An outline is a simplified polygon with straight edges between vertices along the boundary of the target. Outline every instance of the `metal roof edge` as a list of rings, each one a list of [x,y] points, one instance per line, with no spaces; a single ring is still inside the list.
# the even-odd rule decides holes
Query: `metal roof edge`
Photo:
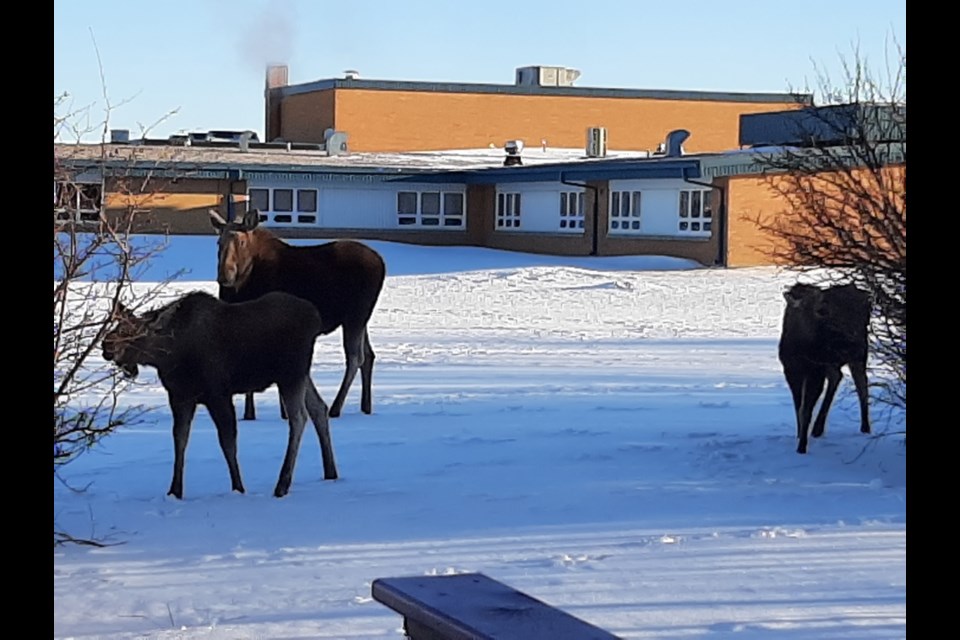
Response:
[[[608,98],[619,98],[731,102],[786,103],[812,104],[812,94],[775,93],[765,92],[741,92],[588,87],[534,86],[482,83],[439,82],[349,79],[324,79],[271,89],[284,97],[332,89],[347,90],[351,89],[362,90],[403,91],[445,93],[475,93],[528,96],[533,95]]]

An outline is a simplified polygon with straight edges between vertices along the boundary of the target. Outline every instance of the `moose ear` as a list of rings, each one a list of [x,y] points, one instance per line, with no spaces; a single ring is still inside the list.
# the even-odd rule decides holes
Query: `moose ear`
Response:
[[[114,309],[114,316],[118,318],[129,318],[135,316],[134,312],[125,306],[122,302],[118,300]]]
[[[243,219],[242,224],[243,228],[248,231],[254,229],[259,223],[260,217],[260,213],[258,209],[252,209],[247,211]]]
[[[218,231],[221,231],[228,223],[221,217],[217,211],[213,209],[209,209],[209,213],[212,226]]]

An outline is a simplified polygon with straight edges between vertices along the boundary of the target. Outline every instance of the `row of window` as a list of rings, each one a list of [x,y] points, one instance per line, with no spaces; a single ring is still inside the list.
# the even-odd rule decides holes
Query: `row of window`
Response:
[[[433,191],[400,191],[396,197],[397,224],[402,227],[428,227],[465,228],[465,195],[461,192]],[[277,223],[292,223],[313,224],[317,222],[318,194],[316,189],[281,188],[277,189],[253,188],[249,190],[250,207],[259,210],[268,218]],[[709,203],[709,190],[680,190],[677,233],[702,234],[712,231],[712,210]],[[609,231],[630,234],[639,234],[641,230],[642,206],[642,191],[617,190],[610,193],[609,216]],[[584,191],[561,191],[559,195],[559,230],[584,229]],[[497,193],[495,221],[495,228],[504,230],[519,229],[521,224],[522,206],[522,193],[501,191]]]
[[[465,221],[464,194],[459,192],[428,192],[402,191],[397,194],[397,221],[400,226],[451,227],[464,227]]]
[[[273,189],[259,188],[252,188],[248,190],[249,203],[248,207],[261,211],[261,220],[271,219],[277,223],[290,223],[313,224],[317,223],[318,199],[318,193],[316,189],[304,189],[282,188]]]
[[[709,203],[709,191],[703,190],[680,190],[677,233],[703,234],[712,230],[712,209]],[[641,230],[642,198],[642,191],[610,191],[609,230],[613,232],[639,234]],[[520,228],[521,215],[521,193],[501,192],[497,194],[496,229]],[[584,228],[584,219],[583,192],[560,192],[560,229]]]

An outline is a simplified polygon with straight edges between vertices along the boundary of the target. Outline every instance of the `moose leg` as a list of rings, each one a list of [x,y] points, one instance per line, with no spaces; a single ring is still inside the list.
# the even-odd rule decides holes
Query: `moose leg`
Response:
[[[351,385],[359,368],[364,364],[363,360],[364,328],[347,327],[343,325],[343,346],[346,358],[346,370],[339,390],[329,411],[329,417],[339,417]]]
[[[171,408],[173,416],[173,432],[175,457],[172,481],[167,495],[172,495],[178,499],[182,499],[183,491],[183,473],[185,453],[190,431],[191,424],[196,410],[196,404],[192,402],[171,402]]]
[[[245,399],[243,420],[248,421],[256,420],[256,412],[254,400],[254,392],[245,393]]]
[[[245,493],[237,460],[237,424],[234,406],[231,396],[210,401],[206,406],[213,420],[217,430],[219,443],[225,458],[230,474],[232,489],[240,493]]]
[[[797,452],[803,454],[807,453],[808,435],[813,409],[822,391],[825,380],[825,376],[823,372],[819,371],[807,373],[804,378],[803,389],[801,395],[801,407],[799,413],[799,423],[801,427]]]
[[[278,395],[281,419],[286,420],[288,419],[288,415],[284,403],[283,399],[282,394],[279,393],[279,387],[278,390]]]
[[[833,368],[831,367],[826,370],[827,382],[826,391],[822,402],[811,434],[814,438],[818,438],[823,435],[828,412],[833,400],[838,387],[843,375],[840,367]]]
[[[372,373],[375,357],[376,357],[369,340],[367,328],[365,328],[363,334],[363,342],[364,356],[360,369],[362,386],[361,409],[364,414],[372,414]]]
[[[306,386],[303,378],[293,385],[286,385],[280,386],[280,393],[287,407],[288,415],[289,433],[287,450],[274,493],[274,497],[282,497],[287,494],[292,481],[293,473],[306,420],[307,414],[305,403]]]
[[[797,426],[797,438],[801,436],[800,410],[801,406],[804,376],[802,371],[794,368],[784,368],[784,374],[791,392],[796,420]]]
[[[307,411],[315,427],[319,439],[324,470],[324,479],[333,480],[338,478],[338,474],[331,439],[328,416],[328,408],[311,380],[307,377],[306,384],[305,402]]]
[[[861,420],[861,433],[870,434],[871,430],[869,419],[868,398],[868,383],[866,369],[866,361],[865,360],[849,363],[851,374],[855,384],[860,406]]]

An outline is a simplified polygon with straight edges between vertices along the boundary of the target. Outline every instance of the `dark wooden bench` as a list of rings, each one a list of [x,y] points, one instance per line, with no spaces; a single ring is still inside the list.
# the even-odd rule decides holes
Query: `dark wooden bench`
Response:
[[[403,615],[405,634],[413,640],[620,640],[616,636],[480,573],[454,575],[387,578],[376,579],[372,584],[372,598]]]

